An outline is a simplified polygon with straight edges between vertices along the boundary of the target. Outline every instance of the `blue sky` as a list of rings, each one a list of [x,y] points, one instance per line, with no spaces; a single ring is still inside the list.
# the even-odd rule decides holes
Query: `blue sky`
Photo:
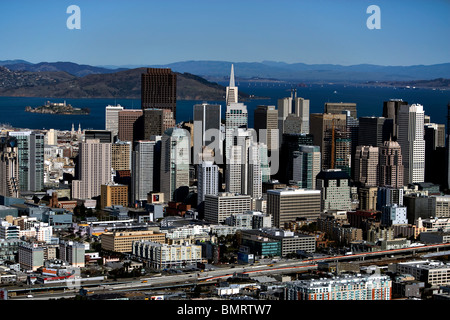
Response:
[[[190,60],[222,60],[236,62],[257,62],[265,60],[282,61],[290,63],[301,62],[309,64],[324,63],[348,65],[364,63],[386,65],[400,65],[433,64],[450,62],[450,22],[448,18],[450,11],[450,0],[421,1],[383,0],[317,0],[313,1],[289,0],[230,0],[226,1],[208,0],[167,0],[163,1],[145,0],[77,0],[37,1],[0,1],[0,60],[21,59],[36,63],[43,61],[70,61],[82,64],[101,65],[124,65],[161,64]],[[69,5],[78,5],[81,10],[81,30],[69,30],[66,26],[66,21],[70,15],[65,12]],[[367,7],[373,4],[379,6],[381,11],[381,30],[370,30],[365,26],[370,14],[366,14]]]

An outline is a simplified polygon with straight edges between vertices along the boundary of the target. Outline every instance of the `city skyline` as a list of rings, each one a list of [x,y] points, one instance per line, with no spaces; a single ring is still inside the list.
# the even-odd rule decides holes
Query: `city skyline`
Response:
[[[0,125],[0,300],[136,300],[173,300],[183,305],[163,306],[164,315],[270,315],[272,319],[288,309],[271,310],[272,303],[291,300],[294,313],[299,305],[293,300],[450,300],[450,105],[447,101],[450,63],[422,68],[384,68],[389,70],[414,69],[418,77],[431,76],[426,70],[438,69],[444,76],[431,82],[433,87],[398,86],[386,92],[377,77],[376,66],[347,67],[370,81],[348,84],[354,76],[342,71],[345,84],[337,85],[327,78],[321,64],[316,70],[322,84],[300,80],[290,83],[276,79],[274,68],[265,76],[242,81],[245,65],[230,62],[224,87],[196,75],[159,65],[109,74],[109,82],[97,74],[85,76],[71,75],[72,71],[51,72],[52,64],[37,65],[34,73],[0,66],[0,89],[9,96],[1,97],[2,123],[10,116],[27,119],[25,127],[7,123]],[[216,2],[171,0],[163,2],[137,0],[127,5],[122,1],[95,2],[62,0],[52,5],[24,0],[19,5],[7,3],[0,12],[0,41],[4,46],[0,58],[30,52],[26,60],[67,58],[78,63],[103,64],[141,63],[185,59],[252,60],[269,59],[264,65],[278,65],[274,60],[337,63],[435,63],[446,58],[447,44],[449,2],[401,1],[298,1],[290,0],[257,2],[253,0]],[[50,103],[37,110],[19,105],[35,92],[44,97],[44,88],[57,88],[59,82],[46,74],[59,75],[83,103],[83,108],[73,108],[66,89],[63,103]],[[194,305],[201,301],[226,300],[220,307]],[[115,101],[88,95],[112,93]],[[76,84],[91,78],[88,88],[83,90]],[[12,95],[11,87],[22,90],[20,96]],[[218,71],[209,63],[204,70]],[[400,71],[384,71],[389,77]]]
[[[217,60],[243,62],[254,62],[268,60],[290,63],[354,65],[359,64],[396,65],[414,65],[448,63],[449,42],[444,41],[450,27],[446,14],[450,8],[448,1],[400,1],[392,2],[380,0],[375,3],[364,1],[350,3],[327,1],[266,1],[262,3],[251,0],[238,3],[233,0],[228,1],[226,6],[219,2],[198,1],[189,3],[173,0],[164,2],[148,1],[136,1],[131,4],[119,1],[110,1],[106,4],[83,1],[63,1],[48,3],[25,1],[18,3],[2,3],[0,25],[3,31],[0,40],[5,45],[0,56],[0,60],[22,59],[35,63],[46,61],[70,61],[81,64],[102,65],[140,65],[163,64],[191,60]],[[80,7],[80,29],[68,29],[66,25],[70,16],[66,11],[71,4]],[[371,4],[380,7],[380,29],[369,29],[366,24],[371,14],[366,11]],[[402,54],[393,54],[389,48],[402,48]]]

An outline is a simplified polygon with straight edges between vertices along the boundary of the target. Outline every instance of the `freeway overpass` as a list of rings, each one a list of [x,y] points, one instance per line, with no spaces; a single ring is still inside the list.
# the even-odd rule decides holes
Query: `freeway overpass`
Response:
[[[412,254],[431,252],[448,251],[450,248],[450,243],[440,244],[425,245],[399,249],[395,249],[372,252],[366,252],[335,256],[327,256],[313,259],[299,260],[284,260],[268,264],[260,264],[251,266],[247,265],[225,268],[219,268],[215,270],[201,273],[196,272],[184,273],[166,276],[146,277],[142,277],[138,279],[123,279],[119,281],[110,280],[96,281],[80,283],[78,288],[73,289],[73,283],[66,283],[56,284],[49,286],[39,286],[16,287],[6,288],[11,299],[16,299],[23,298],[30,294],[33,295],[33,299],[48,297],[54,298],[59,295],[64,296],[74,296],[81,287],[86,288],[91,291],[98,291],[107,292],[116,291],[150,290],[186,286],[191,286],[197,284],[205,284],[230,277],[235,273],[240,273],[252,275],[264,275],[288,273],[296,272],[304,270],[313,270],[317,268],[319,262],[332,261],[343,261],[376,259],[384,256]]]

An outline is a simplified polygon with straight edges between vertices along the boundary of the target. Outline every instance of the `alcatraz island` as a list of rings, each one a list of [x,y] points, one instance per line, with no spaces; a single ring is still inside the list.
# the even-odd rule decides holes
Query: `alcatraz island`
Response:
[[[72,115],[86,115],[90,114],[90,108],[75,108],[65,102],[61,103],[56,103],[47,101],[45,105],[40,106],[33,108],[30,106],[26,106],[25,109],[26,112],[39,113],[53,114]]]

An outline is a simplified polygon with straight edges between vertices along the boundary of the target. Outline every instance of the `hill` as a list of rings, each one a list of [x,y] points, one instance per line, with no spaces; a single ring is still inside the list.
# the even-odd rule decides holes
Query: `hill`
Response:
[[[341,82],[345,83],[375,81],[395,81],[428,80],[439,78],[450,78],[450,63],[430,65],[398,66],[384,66],[367,64],[363,64],[346,66],[330,64],[314,64],[294,63],[290,64],[282,62],[267,61],[259,62],[238,62],[216,61],[184,61],[163,65],[156,65],[153,67],[166,67],[178,72],[186,72],[198,75],[212,81],[224,81],[228,79],[231,65],[233,62],[236,78],[243,80],[251,78],[273,78],[288,81],[313,82]]]
[[[63,71],[40,71],[36,72],[26,71],[14,71],[4,67],[0,67],[0,96],[15,96],[61,98],[121,98],[140,99],[141,86],[140,81],[142,73],[146,72],[146,68],[139,68],[110,73],[90,74],[82,77],[78,77]],[[195,75],[187,73],[177,73],[177,99],[182,100],[223,100],[225,97],[225,88],[217,83],[213,83]],[[241,98],[245,99],[249,96],[241,92]]]

